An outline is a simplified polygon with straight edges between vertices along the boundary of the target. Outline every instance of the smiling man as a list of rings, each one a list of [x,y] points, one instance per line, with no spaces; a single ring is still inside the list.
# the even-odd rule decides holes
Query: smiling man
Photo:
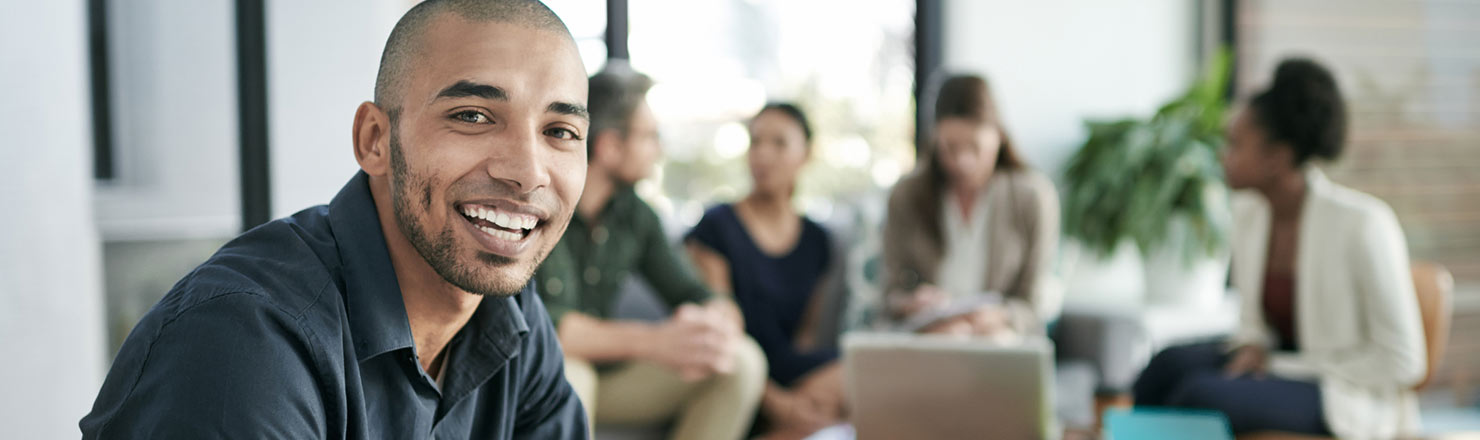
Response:
[[[353,151],[361,169],[328,205],[314,207],[246,232],[180,281],[134,328],[116,358],[91,413],[80,422],[84,438],[573,438],[587,435],[583,409],[562,374],[562,353],[544,308],[528,280],[564,232],[583,189],[586,167],[586,78],[572,38],[561,21],[538,1],[430,1],[415,6],[395,27],[383,53],[373,101],[360,104],[354,118]]]

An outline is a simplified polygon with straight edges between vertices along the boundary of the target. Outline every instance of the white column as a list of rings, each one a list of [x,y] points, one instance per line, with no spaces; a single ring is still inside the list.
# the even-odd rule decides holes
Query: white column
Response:
[[[0,18],[0,159],[0,352],[8,357],[0,365],[0,375],[6,382],[0,393],[0,426],[7,438],[45,439],[78,437],[77,421],[88,411],[100,385],[105,363],[99,239],[92,213],[91,126],[87,52],[86,11],[82,0],[9,2]]]

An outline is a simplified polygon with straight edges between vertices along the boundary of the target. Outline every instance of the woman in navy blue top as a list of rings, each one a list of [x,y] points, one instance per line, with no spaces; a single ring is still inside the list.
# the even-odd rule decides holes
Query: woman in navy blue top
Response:
[[[832,348],[817,348],[813,337],[822,296],[818,291],[832,258],[828,235],[821,226],[798,213],[791,203],[798,175],[810,156],[810,131],[804,114],[792,104],[769,104],[751,121],[749,128],[751,141],[747,156],[754,184],[752,192],[739,202],[711,207],[685,239],[698,271],[715,292],[731,292],[743,314],[746,330],[760,345],[768,358],[770,377],[760,410],[764,421],[774,433],[803,436],[842,420],[844,410],[838,352]]]

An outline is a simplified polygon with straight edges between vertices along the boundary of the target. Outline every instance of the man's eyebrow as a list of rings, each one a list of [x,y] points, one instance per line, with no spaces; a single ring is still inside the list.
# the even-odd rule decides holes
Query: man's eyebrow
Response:
[[[566,102],[554,102],[547,107],[547,111],[559,114],[576,116],[589,121],[589,111],[585,106],[578,104]]]
[[[436,97],[437,99],[446,98],[477,97],[491,100],[502,101],[509,101],[507,93],[499,87],[462,80],[440,91]]]

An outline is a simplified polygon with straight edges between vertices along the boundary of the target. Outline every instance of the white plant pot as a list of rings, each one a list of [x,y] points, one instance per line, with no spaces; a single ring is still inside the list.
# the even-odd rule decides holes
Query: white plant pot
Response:
[[[1229,262],[1229,257],[1226,251],[1214,256],[1200,254],[1189,258],[1183,254],[1184,243],[1188,238],[1185,223],[1173,220],[1171,230],[1162,245],[1147,252],[1144,264],[1145,304],[1151,306],[1166,306],[1186,308],[1209,309],[1218,306],[1226,290]]]
[[[1101,256],[1072,239],[1063,242],[1061,257],[1061,272],[1064,282],[1066,303],[1098,306],[1137,307],[1144,302],[1145,285],[1142,278],[1145,271],[1142,260],[1134,243],[1128,240],[1122,241],[1109,256]]]

